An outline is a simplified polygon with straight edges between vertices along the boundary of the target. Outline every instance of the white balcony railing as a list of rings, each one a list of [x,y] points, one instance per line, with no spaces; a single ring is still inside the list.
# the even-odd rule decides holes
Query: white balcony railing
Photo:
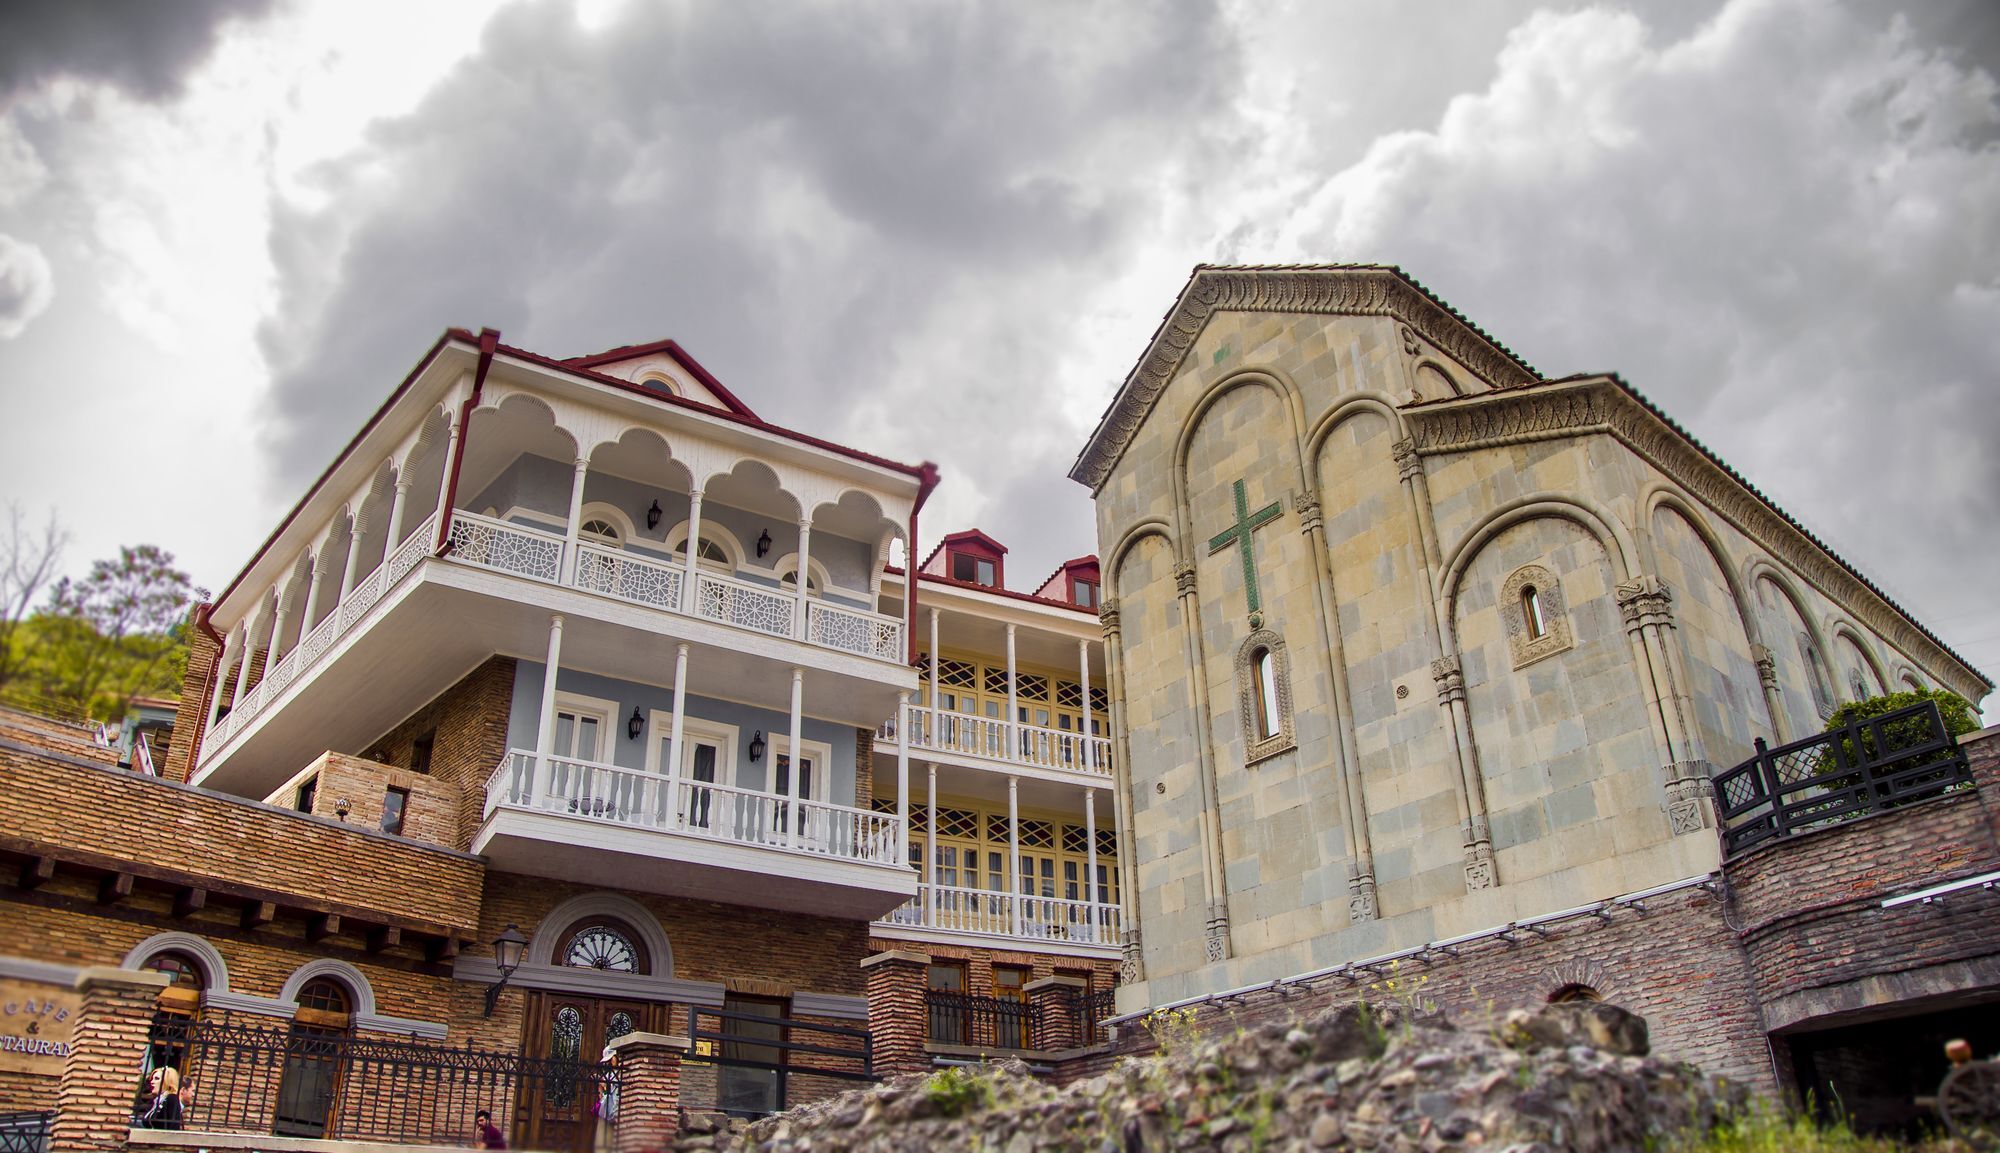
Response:
[[[204,763],[306,671],[314,667],[341,636],[353,628],[382,597],[430,551],[436,522],[435,514],[413,529],[386,561],[358,582],[328,614],[263,674],[257,683],[203,734],[197,764]]]
[[[696,592],[694,604],[696,614],[704,618],[779,637],[794,637],[795,594],[702,572],[697,574]]]
[[[1117,905],[949,886],[920,884],[917,897],[881,918],[882,925],[948,930],[989,936],[1090,945],[1113,946],[1120,944],[1120,919]]]
[[[580,543],[572,585],[580,589],[655,608],[679,611],[685,574],[682,568],[658,561],[587,543]]]
[[[902,650],[902,622],[897,619],[846,608],[821,601],[810,601],[808,607],[808,640],[816,644],[882,660],[901,662],[904,657]]]
[[[554,583],[560,580],[565,539],[561,536],[462,511],[454,511],[448,540],[452,560]]]
[[[894,815],[818,801],[791,801],[784,796],[666,776],[589,761],[553,756],[543,759],[530,750],[510,750],[488,781],[486,816],[506,807],[560,814],[590,821],[898,869],[907,868],[902,856],[900,823]]]
[[[1022,724],[1015,726],[1011,742],[1008,724],[1002,720],[927,708],[913,708],[908,711],[910,747],[1014,764],[1108,776],[1112,773],[1109,738],[1086,735],[1080,732]],[[878,729],[878,738],[889,743],[896,739],[892,722]]]

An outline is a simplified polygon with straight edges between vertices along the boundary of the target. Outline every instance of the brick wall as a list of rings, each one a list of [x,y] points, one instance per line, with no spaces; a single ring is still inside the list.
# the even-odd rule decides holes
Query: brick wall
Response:
[[[411,920],[465,931],[474,925],[483,868],[476,860],[147,776],[0,745],[0,850],[20,856],[49,856],[112,869],[122,864],[140,876],[164,873],[237,882],[318,905],[343,907],[398,922]]]
[[[2000,841],[2000,725],[1961,739],[1961,746],[1967,754],[1968,760],[1982,805],[1987,815],[1990,837]]]
[[[190,646],[173,732],[173,740],[164,758],[157,761],[163,776],[174,781],[185,781],[190,774],[194,753],[205,733],[204,727],[207,717],[207,692],[212,669],[220,653],[220,646],[199,623],[199,616],[206,611],[207,605],[196,605],[191,611],[186,631]]]
[[[873,730],[856,728],[856,751],[854,772],[855,790],[854,807],[868,809],[873,800],[874,745],[875,735]]]
[[[329,752],[266,798],[266,803],[289,808],[305,778],[317,779],[312,815],[344,821],[362,829],[381,829],[388,788],[399,788],[407,793],[401,837],[459,849],[458,836],[462,790],[459,785],[370,760]],[[349,808],[344,818],[338,812],[343,801]]]
[[[504,754],[515,670],[514,658],[497,656],[484,663],[378,739],[368,744],[363,754],[368,760],[405,768],[411,767],[414,743],[428,733],[433,737],[429,775],[442,785],[459,788],[455,839],[445,842],[460,850],[469,847],[482,819],[486,783]]]
[[[925,953],[935,960],[964,961],[968,974],[968,992],[988,996],[993,988],[992,973],[995,966],[1009,966],[1029,970],[1026,981],[1030,982],[1058,975],[1086,978],[1092,989],[1112,988],[1117,982],[1119,961],[932,942],[917,942],[871,937],[869,947],[871,954],[901,949]]]
[[[101,765],[116,766],[118,762],[117,749],[97,746],[91,729],[83,725],[53,719],[8,708],[0,708],[0,737],[35,749],[87,760]]]

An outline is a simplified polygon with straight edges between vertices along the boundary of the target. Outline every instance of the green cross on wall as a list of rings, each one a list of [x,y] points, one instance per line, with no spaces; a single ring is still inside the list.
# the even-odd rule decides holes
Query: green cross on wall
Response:
[[[1244,574],[1248,611],[1252,614],[1259,614],[1261,607],[1251,535],[1254,530],[1280,518],[1282,511],[1281,503],[1275,501],[1254,513],[1249,512],[1244,480],[1240,479],[1233,484],[1236,521],[1231,527],[1211,538],[1209,548],[1211,556],[1234,544],[1239,547]]]

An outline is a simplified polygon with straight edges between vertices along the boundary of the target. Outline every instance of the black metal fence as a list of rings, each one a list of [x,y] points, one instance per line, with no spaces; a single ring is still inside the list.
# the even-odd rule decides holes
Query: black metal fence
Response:
[[[735,1116],[756,1117],[829,1096],[860,1082],[875,1082],[871,1037],[867,1030],[808,1019],[779,1016],[775,1003],[768,1012],[693,1007],[689,1010],[691,1050],[682,1068],[681,1097],[683,1109],[720,1111]]]
[[[1928,701],[1771,749],[1759,738],[1753,758],[1714,776],[1726,853],[1733,855],[1768,840],[1826,827],[1968,786],[1971,779],[1966,757],[1948,732],[1936,705]]]
[[[979,995],[949,990],[933,989],[926,992],[928,1026],[927,1035],[931,1043],[1009,1049],[1038,1049],[1043,1047],[1041,1015],[1035,1012],[1027,1001]]]
[[[603,1107],[613,1083],[611,1067],[572,1056],[533,1059],[514,1053],[355,1037],[304,1025],[252,1025],[224,1019],[195,1021],[173,1017],[154,1025],[149,1063],[179,1069],[183,1083],[181,1128],[211,1132],[400,1143],[472,1144],[476,1111],[490,1110],[495,1126],[512,1141],[531,1148],[589,1150],[598,1126],[614,1124],[615,1111]],[[135,1115],[141,1110],[135,1085]]]
[[[0,1153],[46,1153],[49,1145],[49,1130],[54,1114],[47,1112],[17,1112],[13,1113],[0,1113]]]
[[[1115,989],[1107,988],[1098,990],[1078,990],[1072,995],[1070,1009],[1077,1027],[1080,1045],[1094,1044],[1104,1039],[1102,1033],[1104,1022],[1115,1015]]]

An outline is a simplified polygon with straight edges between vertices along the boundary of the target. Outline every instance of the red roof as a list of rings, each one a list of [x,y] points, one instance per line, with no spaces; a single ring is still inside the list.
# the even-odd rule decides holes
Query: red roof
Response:
[[[1096,609],[1079,606],[1069,602],[972,582],[957,580],[948,576],[920,571],[917,576],[920,582],[931,583],[1009,598],[1067,610],[1095,618],[1099,615]],[[883,570],[885,574],[900,577],[906,577],[905,571],[896,566],[886,565]]]
[[[735,396],[672,338],[646,344],[621,346],[599,353],[567,359],[561,363],[587,369],[663,352],[694,376],[731,411],[739,415],[756,419],[756,414]]]

